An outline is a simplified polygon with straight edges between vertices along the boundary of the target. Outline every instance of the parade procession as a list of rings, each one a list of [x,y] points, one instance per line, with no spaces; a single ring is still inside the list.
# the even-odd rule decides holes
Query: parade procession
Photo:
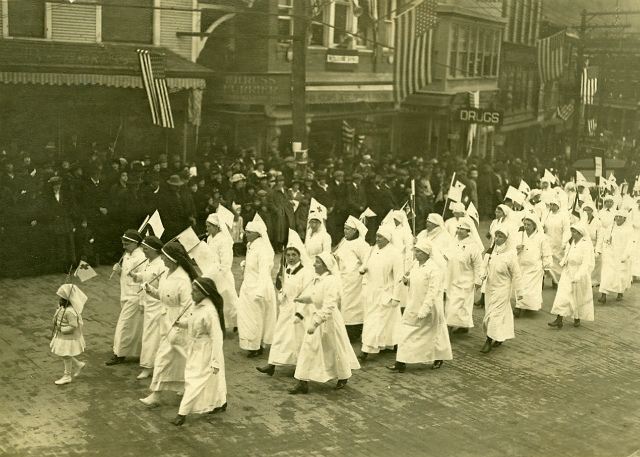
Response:
[[[537,456],[576,455],[639,457],[640,269],[640,10],[633,0],[0,0],[0,295],[4,310],[1,324],[0,455],[83,455],[384,456],[388,455]]]

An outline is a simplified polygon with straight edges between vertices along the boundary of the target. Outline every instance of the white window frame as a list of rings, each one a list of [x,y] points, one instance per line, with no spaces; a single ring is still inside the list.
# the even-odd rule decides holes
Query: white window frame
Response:
[[[329,27],[328,40],[327,47],[334,48],[338,46],[334,43],[335,31],[335,7],[336,3],[347,6],[348,10],[347,16],[347,25],[346,30],[353,34],[357,34],[357,23],[358,19],[353,15],[353,4],[351,0],[335,0],[330,4],[329,13],[329,19],[327,22],[332,25]],[[352,38],[355,40],[355,37]]]

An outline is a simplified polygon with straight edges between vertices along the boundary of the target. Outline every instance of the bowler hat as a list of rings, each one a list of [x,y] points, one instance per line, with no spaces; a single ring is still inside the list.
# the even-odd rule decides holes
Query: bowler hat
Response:
[[[172,175],[168,181],[166,182],[170,185],[175,186],[181,186],[185,183],[182,180],[179,175]]]

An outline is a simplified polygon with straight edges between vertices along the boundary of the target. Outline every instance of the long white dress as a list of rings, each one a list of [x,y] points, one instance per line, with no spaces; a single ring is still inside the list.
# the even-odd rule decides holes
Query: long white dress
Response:
[[[233,262],[233,239],[227,231],[223,228],[216,236],[207,238],[207,244],[210,248],[214,259],[214,265],[210,265],[208,273],[203,272],[203,276],[215,276],[214,280],[220,294],[224,301],[224,307],[225,327],[230,328],[237,327],[237,318],[238,296],[236,290],[235,279],[231,270]]]
[[[537,311],[541,309],[543,301],[542,296],[542,283],[545,269],[549,268],[553,262],[551,250],[544,234],[537,230],[535,230],[530,237],[525,231],[514,236],[521,237],[523,247],[517,256],[522,275],[523,291],[523,299],[516,301],[516,308]]]
[[[372,249],[370,245],[362,238],[351,240],[346,240],[336,249],[335,256],[340,270],[342,286],[342,294],[341,313],[344,319],[345,325],[357,325],[364,323],[364,312],[366,301],[366,297],[363,291],[363,275],[359,275],[359,271],[366,262]]]
[[[328,272],[315,278],[310,295],[312,301],[313,313],[306,324],[303,322],[297,325],[308,327],[314,323],[319,325],[313,334],[305,333],[298,360],[294,377],[299,380],[304,381],[326,382],[332,379],[347,379],[351,377],[353,370],[360,368],[356,355],[349,341],[344,322],[338,308],[340,303],[340,281]]]
[[[584,217],[584,221],[595,252],[599,241],[603,235],[604,230],[601,222],[598,216],[594,216],[590,222],[588,220],[585,213]],[[602,257],[598,256],[595,260],[595,265],[592,271],[591,276],[592,285],[597,287],[600,283],[602,264]]]
[[[218,313],[210,299],[205,297],[199,304],[194,304],[189,312],[187,334],[187,358],[184,376],[185,382],[185,388],[178,413],[185,416],[191,413],[206,413],[226,403],[227,392],[223,346],[223,333]],[[218,368],[218,372],[214,375],[213,368]]]
[[[551,250],[553,263],[549,269],[551,275],[554,282],[558,283],[560,279],[562,271],[560,264],[564,256],[564,249],[571,236],[570,229],[570,223],[569,214],[564,210],[560,209],[555,213],[549,211],[543,223],[544,230],[549,246]]]
[[[158,294],[163,306],[163,316],[161,328],[161,338],[154,362],[154,369],[152,381],[150,387],[152,391],[168,390],[175,391],[184,391],[184,375],[186,360],[187,341],[184,329],[173,326],[174,323],[186,307],[192,304],[191,293],[191,280],[185,270],[179,267],[171,273],[165,272],[160,278]]]
[[[448,253],[446,295],[446,324],[451,327],[474,328],[472,315],[475,289],[475,284],[480,285],[482,282],[481,278],[484,272],[484,267],[481,250],[474,239],[470,236],[462,240],[456,239],[456,243],[451,245]]]
[[[485,314],[483,321],[483,330],[488,337],[495,341],[501,342],[514,338],[514,320],[510,300],[512,293],[512,286],[515,290],[517,295],[522,295],[522,277],[515,249],[507,249],[504,245],[496,247],[488,260],[486,281]]]
[[[305,326],[312,312],[309,305],[293,302],[313,281],[314,273],[311,268],[300,263],[296,266],[287,266],[284,272],[282,291],[280,295],[278,318],[276,322],[272,346],[270,350],[268,363],[272,365],[296,365],[305,332]],[[303,316],[302,323],[294,324],[296,312]]]
[[[163,307],[160,300],[142,290],[141,292],[142,296],[141,303],[144,309],[144,313],[142,339],[142,347],[140,357],[140,365],[144,368],[153,368],[155,359],[161,336],[161,331],[163,315]],[[160,279],[159,274],[165,269],[165,265],[160,255],[151,262],[144,263],[144,271],[140,273],[142,282],[151,282],[151,286],[156,286]]]
[[[322,227],[316,232],[311,232],[311,230],[308,230],[304,242],[307,253],[310,258],[316,258],[314,257],[322,252],[331,252],[331,248],[332,242],[331,237],[324,227]]]
[[[631,256],[634,252],[635,248],[635,242],[632,226],[627,221],[619,227],[615,222],[607,228],[603,230],[603,235],[598,244],[596,251],[602,254],[602,267],[600,287],[600,292],[606,294],[613,294],[624,293],[626,289],[630,287],[632,278],[631,263]]]
[[[413,236],[409,227],[401,224],[393,228],[391,244],[401,255],[403,259],[403,272],[408,272],[412,265],[413,261],[413,252],[412,250],[414,242]],[[402,283],[399,294],[400,307],[405,308],[408,295],[408,287]]]
[[[238,313],[238,328],[240,348],[247,350],[259,350],[264,344],[272,344],[277,312],[275,291],[271,275],[274,260],[272,250],[267,239],[261,237],[248,244],[243,282],[240,291]]]
[[[443,276],[441,269],[434,260],[430,259],[423,264],[415,263],[409,274],[409,293],[407,306],[403,315],[403,332],[396,356],[397,362],[410,363],[430,363],[436,360],[449,360],[453,358],[440,290]],[[422,311],[428,315],[424,318],[419,320],[418,314]]]
[[[551,313],[556,315],[589,321],[594,321],[594,311],[593,294],[591,280],[591,270],[594,264],[593,249],[590,242],[585,238],[581,238],[577,243],[571,243],[568,247],[564,262],[565,266],[558,287]],[[577,279],[577,283],[572,282]]]
[[[362,351],[368,353],[379,353],[381,349],[392,349],[400,340],[402,329],[401,312],[399,306],[389,307],[390,300],[400,300],[400,289],[404,272],[404,265],[402,255],[389,243],[382,249],[375,246],[367,262],[366,284],[365,288],[366,302],[362,336]]]
[[[141,269],[145,258],[141,248],[137,247],[130,253],[124,253],[122,260],[122,267],[120,275],[120,285],[121,289],[120,300],[121,310],[116,327],[114,339],[113,350],[114,354],[120,357],[139,357],[141,351],[143,323],[143,314],[140,308],[141,295],[140,292],[140,284],[135,281],[129,274],[136,266],[137,270]]]
[[[633,228],[635,244],[635,249],[632,258],[632,266],[631,270],[634,277],[640,277],[640,208],[634,208],[631,214],[631,220]]]

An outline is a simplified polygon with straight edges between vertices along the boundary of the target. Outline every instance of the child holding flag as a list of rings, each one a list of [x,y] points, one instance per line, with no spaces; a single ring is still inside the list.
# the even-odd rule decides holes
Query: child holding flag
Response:
[[[85,364],[75,358],[85,351],[85,342],[82,331],[83,322],[81,314],[88,297],[74,284],[63,284],[56,293],[60,297],[57,310],[53,319],[54,327],[50,344],[51,352],[63,358],[64,368],[64,373],[63,377],[55,381],[56,386],[71,383],[73,379],[79,375]]]

